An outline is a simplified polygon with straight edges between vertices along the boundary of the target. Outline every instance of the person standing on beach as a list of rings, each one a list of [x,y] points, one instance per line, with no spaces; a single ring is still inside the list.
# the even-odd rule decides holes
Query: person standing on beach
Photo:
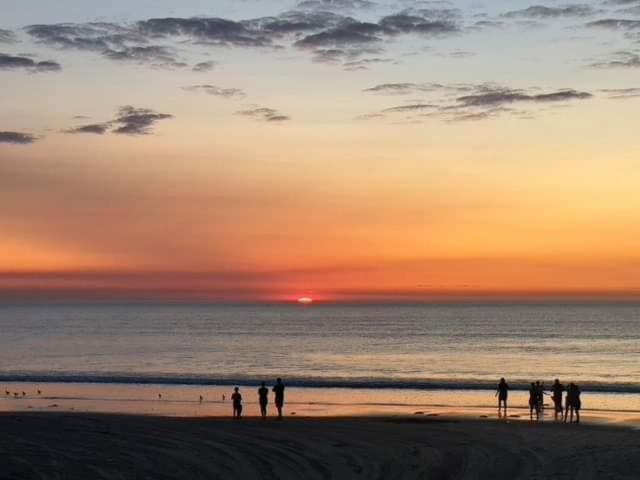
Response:
[[[275,404],[278,411],[278,420],[282,420],[283,416],[282,414],[284,403],[284,393],[285,387],[283,383],[281,378],[277,378],[276,384],[272,389],[275,395]]]
[[[529,391],[529,399],[530,415],[530,419],[533,420],[533,412],[535,408],[536,414],[536,419],[539,420],[539,414],[538,393],[538,389],[536,385],[532,381]]]
[[[497,388],[496,395],[498,398],[498,410],[499,418],[501,415],[501,406],[505,407],[504,408],[504,416],[507,417],[507,403],[508,393],[509,387],[504,378],[501,378]]]
[[[581,392],[578,386],[571,381],[567,389],[566,400],[565,415],[564,419],[565,423],[569,420],[569,423],[573,423],[574,412],[576,416],[576,423],[580,422],[579,412],[581,408],[581,403],[580,396]]]
[[[261,386],[258,390],[259,403],[260,407],[261,415],[263,420],[266,419],[267,415],[268,395],[269,391],[264,382],[262,381]]]
[[[565,387],[558,381],[560,380],[556,378],[552,386],[552,398],[554,405],[554,413],[555,413],[554,417],[557,422],[559,415],[562,420],[563,407],[562,402],[562,397]]]
[[[242,414],[242,397],[239,392],[239,388],[235,386],[234,392],[231,396],[233,407],[233,419],[240,419]]]

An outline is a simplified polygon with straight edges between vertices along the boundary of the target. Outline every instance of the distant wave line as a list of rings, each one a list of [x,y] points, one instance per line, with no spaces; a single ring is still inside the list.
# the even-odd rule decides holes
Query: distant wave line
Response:
[[[0,373],[0,382],[104,384],[139,385],[228,386],[256,386],[267,379],[264,377],[214,377],[194,375],[177,376],[173,375],[115,374],[55,373]],[[286,384],[292,387],[309,388],[383,389],[394,390],[495,390],[497,383],[484,380],[444,380],[360,378],[320,378],[286,377]],[[640,394],[640,384],[632,383],[612,383],[580,381],[581,390],[591,392]],[[509,382],[512,390],[528,390],[530,382],[516,379]],[[547,385],[552,384],[550,379]]]

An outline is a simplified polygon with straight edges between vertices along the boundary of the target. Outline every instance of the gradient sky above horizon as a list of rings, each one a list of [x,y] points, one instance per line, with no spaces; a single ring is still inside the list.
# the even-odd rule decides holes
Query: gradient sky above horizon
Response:
[[[640,290],[640,143],[638,136],[640,97],[640,0],[610,0],[580,3],[517,1],[218,0],[214,1],[15,1],[0,0],[0,298],[62,298],[209,300],[289,300],[306,294],[322,300],[414,300],[438,298],[587,297],[638,298]]]

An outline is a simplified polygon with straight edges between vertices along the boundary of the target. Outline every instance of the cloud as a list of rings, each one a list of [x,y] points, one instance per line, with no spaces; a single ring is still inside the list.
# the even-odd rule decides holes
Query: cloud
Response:
[[[214,96],[226,98],[244,98],[247,96],[243,90],[236,88],[222,88],[212,85],[205,84],[203,85],[194,85],[183,87],[183,90],[191,92],[199,92]]]
[[[192,69],[194,72],[198,72],[202,73],[211,71],[215,68],[216,62],[212,61],[203,61],[205,62],[200,62],[195,64]]]
[[[449,122],[481,120],[504,114],[513,114],[521,117],[530,117],[531,113],[526,109],[527,105],[558,104],[591,98],[593,94],[572,89],[565,89],[542,93],[534,87],[526,90],[508,88],[493,84],[452,84],[403,82],[381,84],[365,89],[364,92],[395,96],[420,95],[425,97],[426,101],[422,101],[388,107],[372,114],[362,115],[359,119],[373,119],[402,114],[405,121],[415,121],[430,117],[441,118]],[[521,109],[515,110],[513,105],[518,105]]]
[[[137,22],[136,27],[142,34],[157,38],[176,37],[189,37],[202,43],[224,46],[263,47],[272,46],[272,39],[259,29],[254,29],[245,23],[216,17],[210,18],[182,18],[170,17],[168,18],[155,18]]]
[[[26,145],[33,144],[38,138],[31,134],[18,132],[8,131],[0,131],[0,143],[4,143],[22,145]]]
[[[297,9],[326,10],[348,10],[369,9],[378,5],[374,2],[366,0],[304,0],[297,4]]]
[[[282,122],[289,121],[290,117],[281,113],[277,109],[262,107],[257,107],[259,108],[250,109],[236,112],[237,115],[245,116],[254,118],[262,121],[269,122]]]
[[[14,33],[11,31],[3,29],[0,29],[0,43],[13,43],[16,41],[16,37]]]
[[[593,15],[597,12],[591,5],[583,4],[573,4],[575,5],[570,5],[554,7],[550,7],[538,5],[531,6],[525,9],[511,11],[503,14],[502,16],[506,18],[529,18],[544,19],[568,17],[581,17]]]
[[[604,93],[611,99],[621,99],[640,98],[640,88],[624,88],[620,89],[601,89],[600,92]]]
[[[95,51],[104,51],[123,48],[129,44],[146,44],[146,38],[130,28],[107,22],[93,22],[78,24],[71,23],[51,24],[38,24],[25,27],[27,33],[40,43],[59,48]]]
[[[102,55],[109,59],[119,61],[128,61],[140,63],[150,63],[157,66],[172,67],[185,67],[187,63],[178,62],[171,49],[161,46],[126,46],[119,49],[107,49],[102,51]]]
[[[348,71],[368,70],[371,65],[393,63],[395,60],[385,58],[376,57],[372,58],[366,58],[358,60],[350,61],[343,63],[343,68]]]
[[[361,22],[350,19],[344,21],[339,25],[316,34],[309,35],[294,44],[300,48],[337,47],[350,47],[355,45],[359,46],[373,44],[381,41],[383,39],[379,35],[385,30],[377,24],[366,22]]]
[[[619,51],[613,53],[609,59],[599,60],[590,64],[592,68],[604,69],[615,68],[640,68],[640,54],[632,51]]]
[[[443,18],[433,19],[427,16],[423,16],[404,14],[397,14],[384,17],[380,20],[379,24],[388,35],[413,34],[419,34],[432,36],[455,33],[459,31],[459,26],[453,21]]]
[[[130,106],[123,106],[119,110],[116,116],[113,120],[101,123],[90,124],[84,125],[67,130],[66,133],[79,134],[95,134],[102,135],[108,133],[137,136],[150,134],[153,126],[159,121],[172,118],[173,115],[158,113],[150,109],[138,108]]]
[[[539,103],[562,102],[571,100],[592,98],[592,94],[571,89],[567,90],[561,90],[549,93],[537,94],[528,94],[520,90],[504,88],[487,88],[486,91],[481,91],[475,94],[462,96],[457,98],[457,102],[466,107],[497,106],[521,102],[534,102]]]
[[[381,113],[398,113],[413,112],[437,108],[437,106],[432,104],[416,103],[418,104],[413,104],[397,106],[384,109]]]
[[[23,56],[14,56],[0,53],[0,70],[10,70],[23,69],[33,73],[39,73],[59,71],[63,68],[59,63],[52,61],[43,61],[37,62],[30,58]]]
[[[72,134],[86,133],[102,135],[108,132],[112,125],[111,121],[106,123],[96,124],[91,124],[85,125],[75,128],[68,130],[64,133],[74,133]]]
[[[608,29],[611,30],[640,30],[640,20],[625,19],[611,18],[607,18],[587,23],[588,27]]]

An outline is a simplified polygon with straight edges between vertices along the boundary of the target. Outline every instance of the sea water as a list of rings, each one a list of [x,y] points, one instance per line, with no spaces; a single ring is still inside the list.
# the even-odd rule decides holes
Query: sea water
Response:
[[[112,400],[121,406],[116,410],[164,413],[216,413],[225,391],[236,384],[247,388],[253,401],[253,387],[262,380],[271,384],[277,376],[286,379],[290,401],[300,400],[301,412],[385,412],[397,404],[406,412],[430,406],[493,406],[493,392],[499,377],[505,377],[514,390],[513,401],[526,407],[526,386],[537,379],[549,386],[554,378],[581,385],[585,405],[597,409],[640,410],[640,305],[315,305],[311,306],[253,305],[5,305],[0,307],[0,385],[1,409],[20,408],[23,388],[34,409],[59,404],[61,399],[74,397],[79,409],[100,410],[100,401]],[[36,388],[45,391],[44,398],[38,400]],[[157,405],[161,392],[166,403]]]

